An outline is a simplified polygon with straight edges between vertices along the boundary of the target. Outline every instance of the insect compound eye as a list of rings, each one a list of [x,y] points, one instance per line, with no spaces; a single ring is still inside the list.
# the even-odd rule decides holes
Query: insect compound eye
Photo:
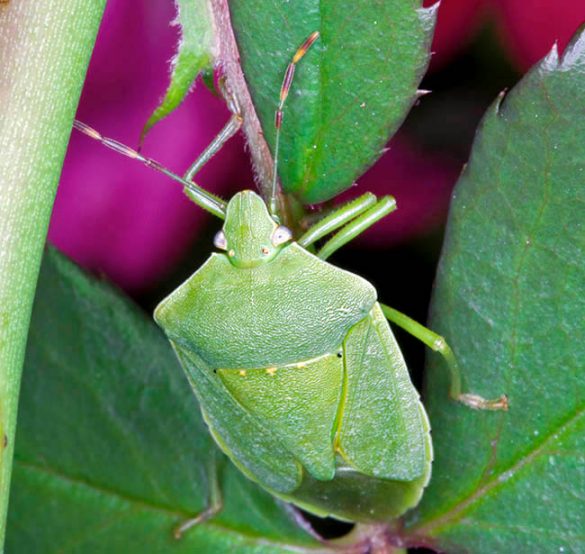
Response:
[[[216,248],[223,250],[227,250],[227,241],[224,233],[223,230],[219,230],[215,235],[214,238],[213,243]]]
[[[291,230],[284,226],[278,226],[275,230],[272,236],[271,241],[273,246],[277,246],[287,242],[292,239],[292,234]]]

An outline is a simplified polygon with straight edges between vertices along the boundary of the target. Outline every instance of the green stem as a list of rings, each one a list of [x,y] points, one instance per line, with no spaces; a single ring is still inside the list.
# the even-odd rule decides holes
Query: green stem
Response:
[[[407,549],[395,545],[395,538],[398,536],[395,528],[397,521],[392,522],[372,524],[356,524],[350,533],[340,539],[330,541],[330,545],[335,545],[336,549],[334,550],[344,554],[357,554],[365,552],[373,554],[407,554]]]
[[[10,0],[0,4],[0,449],[0,547],[4,540],[20,380],[32,304],[52,206],[73,119],[90,56],[106,0]]]

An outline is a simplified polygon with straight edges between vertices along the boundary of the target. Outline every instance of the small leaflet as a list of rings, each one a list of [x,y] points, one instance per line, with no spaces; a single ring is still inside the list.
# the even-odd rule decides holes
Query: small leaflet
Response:
[[[153,126],[171,113],[179,106],[193,86],[196,79],[203,72],[209,73],[213,66],[217,50],[217,43],[211,6],[207,0],[176,0],[177,12],[177,18],[173,23],[181,27],[181,35],[176,54],[171,62],[171,74],[170,83],[163,98],[146,123],[141,133],[140,144],[142,144],[146,136]]]

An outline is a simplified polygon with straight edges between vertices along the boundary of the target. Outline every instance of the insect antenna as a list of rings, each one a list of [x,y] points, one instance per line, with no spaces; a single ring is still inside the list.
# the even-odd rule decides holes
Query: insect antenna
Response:
[[[135,159],[169,177],[179,183],[191,193],[191,198],[202,208],[221,219],[225,219],[226,204],[223,200],[202,188],[193,182],[187,180],[165,168],[162,164],[150,158],[144,156],[135,150],[115,140],[104,136],[96,130],[82,122],[74,120],[73,127],[84,134],[113,150],[130,158]]]
[[[289,93],[295,72],[296,66],[312,45],[320,36],[320,32],[316,31],[309,36],[297,50],[287,68],[285,72],[280,91],[280,100],[275,115],[275,126],[276,130],[272,187],[270,202],[269,206],[271,214],[276,215],[277,206],[276,204],[279,154],[280,137],[283,115],[284,105]]]

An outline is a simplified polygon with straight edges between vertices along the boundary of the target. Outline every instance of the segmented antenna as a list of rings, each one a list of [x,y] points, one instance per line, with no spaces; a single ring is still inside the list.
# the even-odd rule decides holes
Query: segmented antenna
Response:
[[[93,139],[96,140],[105,146],[119,153],[128,157],[139,161],[178,182],[184,187],[190,191],[197,200],[197,204],[211,213],[221,219],[225,219],[226,203],[222,200],[191,181],[188,181],[167,169],[158,162],[141,154],[116,140],[104,136],[96,130],[82,122],[74,120],[73,127]]]
[[[269,208],[272,215],[276,215],[276,201],[277,191],[278,169],[280,135],[283,117],[283,111],[285,102],[288,96],[295,73],[296,65],[302,58],[313,44],[320,36],[320,32],[316,31],[309,36],[297,50],[287,68],[285,73],[280,91],[280,101],[275,116],[275,126],[276,130],[272,189]]]

